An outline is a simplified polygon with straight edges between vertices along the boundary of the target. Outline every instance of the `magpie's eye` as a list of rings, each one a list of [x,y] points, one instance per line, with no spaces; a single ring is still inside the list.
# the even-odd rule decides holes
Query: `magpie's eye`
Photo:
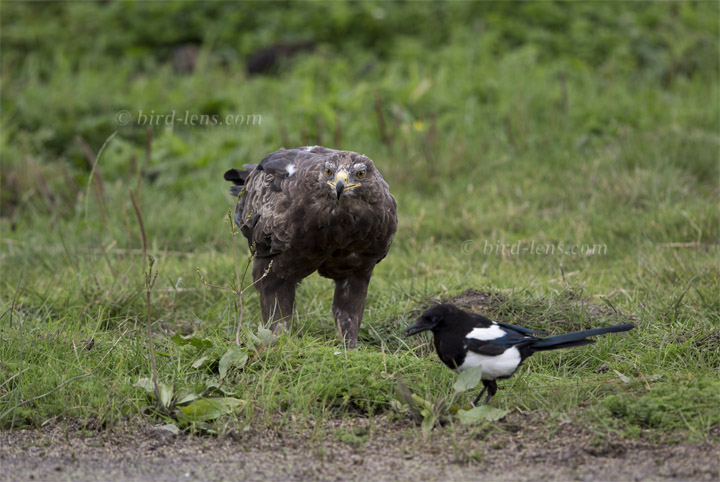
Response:
[[[358,179],[361,179],[365,177],[366,172],[365,170],[361,170],[357,172],[356,175]]]
[[[328,176],[332,176],[333,173],[331,169],[330,168],[326,168],[325,170],[325,174]]]

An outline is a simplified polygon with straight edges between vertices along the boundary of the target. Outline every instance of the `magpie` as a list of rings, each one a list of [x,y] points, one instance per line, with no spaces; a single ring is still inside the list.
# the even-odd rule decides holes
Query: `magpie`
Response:
[[[411,336],[428,330],[432,331],[436,351],[443,364],[458,372],[478,366],[482,367],[481,379],[484,387],[472,404],[476,404],[487,390],[488,394],[482,404],[486,404],[497,392],[497,380],[511,377],[525,359],[537,351],[553,350],[590,344],[596,341],[587,337],[608,333],[628,331],[635,327],[631,324],[622,324],[543,338],[536,336],[545,333],[510,324],[492,321],[484,316],[467,312],[451,304],[440,304],[426,310],[417,320],[405,329],[405,336]]]

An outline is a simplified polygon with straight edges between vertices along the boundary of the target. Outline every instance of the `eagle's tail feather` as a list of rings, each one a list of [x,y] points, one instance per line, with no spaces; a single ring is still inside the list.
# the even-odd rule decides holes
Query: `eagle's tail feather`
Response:
[[[234,184],[230,189],[232,196],[237,196],[241,193],[247,178],[254,169],[257,168],[257,164],[245,164],[243,169],[231,169],[225,172],[224,177],[225,180],[230,181]]]

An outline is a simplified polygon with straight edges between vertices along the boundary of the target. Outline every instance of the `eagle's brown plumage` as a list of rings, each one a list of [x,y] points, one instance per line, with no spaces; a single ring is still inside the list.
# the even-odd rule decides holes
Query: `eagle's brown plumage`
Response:
[[[272,320],[274,330],[282,329],[293,310],[296,286],[303,279],[317,270],[319,274],[335,281],[333,313],[340,337],[355,347],[364,309],[368,286],[375,265],[386,256],[397,228],[397,204],[386,183],[370,158],[356,152],[335,150],[317,146],[276,151],[266,156],[259,165],[245,165],[246,170],[231,169],[225,173],[225,179],[235,183],[231,191],[239,197],[235,210],[235,221],[256,255],[253,267],[253,276],[260,294],[263,319]]]

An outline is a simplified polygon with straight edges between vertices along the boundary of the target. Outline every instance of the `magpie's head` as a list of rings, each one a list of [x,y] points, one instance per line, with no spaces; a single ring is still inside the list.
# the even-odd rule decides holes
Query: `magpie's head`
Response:
[[[462,310],[450,304],[439,304],[428,309],[413,323],[404,330],[405,336],[411,336],[429,330],[436,331],[444,327],[447,321],[451,320],[455,316],[462,313]]]

